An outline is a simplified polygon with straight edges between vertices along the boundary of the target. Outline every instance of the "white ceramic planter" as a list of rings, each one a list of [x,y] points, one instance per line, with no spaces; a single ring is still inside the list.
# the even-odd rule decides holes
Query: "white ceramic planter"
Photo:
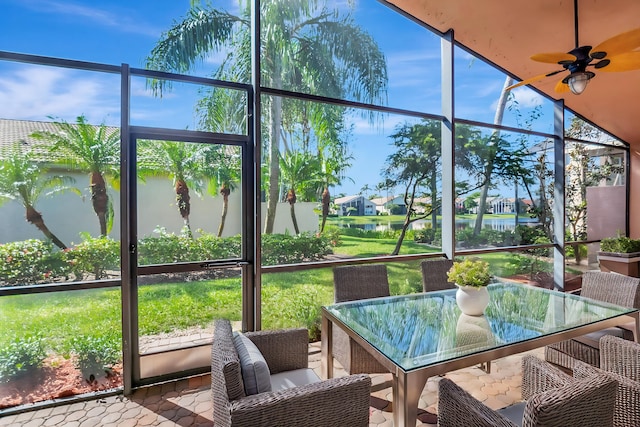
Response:
[[[458,287],[456,294],[456,300],[457,304],[463,313],[470,316],[479,316],[483,315],[485,310],[489,303],[489,293],[487,288],[483,287],[461,286],[457,285]]]

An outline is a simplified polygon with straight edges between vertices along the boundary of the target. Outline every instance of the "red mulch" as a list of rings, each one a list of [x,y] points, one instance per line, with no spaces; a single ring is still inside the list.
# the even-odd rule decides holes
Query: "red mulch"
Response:
[[[91,382],[83,378],[82,374],[74,365],[72,360],[61,358],[47,358],[42,369],[36,373],[31,373],[17,379],[13,379],[7,383],[0,383],[0,409],[87,393],[117,388],[122,386],[122,366],[120,365],[114,367],[112,372]]]

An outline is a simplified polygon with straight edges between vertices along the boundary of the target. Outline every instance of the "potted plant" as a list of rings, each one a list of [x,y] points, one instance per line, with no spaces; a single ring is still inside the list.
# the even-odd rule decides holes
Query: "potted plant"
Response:
[[[491,283],[492,277],[489,271],[489,263],[475,259],[467,258],[461,261],[456,261],[447,273],[448,280],[456,284],[458,288],[456,295],[456,301],[459,307],[464,314],[472,316],[479,316],[483,314],[489,302],[489,294],[486,287]]]
[[[640,277],[640,271],[639,267],[640,257],[640,239],[632,239],[628,237],[619,235],[618,237],[602,239],[600,243],[600,250],[598,253],[598,259],[601,271],[611,271],[634,277]]]

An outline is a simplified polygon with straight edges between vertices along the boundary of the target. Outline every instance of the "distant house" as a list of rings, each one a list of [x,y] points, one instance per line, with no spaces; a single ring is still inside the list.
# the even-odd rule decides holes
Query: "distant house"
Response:
[[[406,208],[403,196],[386,196],[388,197],[376,198],[370,200],[376,205],[376,209],[378,213],[383,214],[390,214],[392,206],[402,206],[401,214],[406,213]]]
[[[376,204],[362,196],[356,195],[352,196],[347,196],[334,199],[334,203],[339,216],[353,216],[376,215]]]

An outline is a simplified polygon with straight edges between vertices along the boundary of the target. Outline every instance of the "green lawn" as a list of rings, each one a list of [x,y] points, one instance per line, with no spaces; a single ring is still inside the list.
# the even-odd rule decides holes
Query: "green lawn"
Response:
[[[119,339],[121,333],[120,290],[116,288],[0,297],[0,320],[3,326],[3,333],[0,337],[0,349],[13,339],[38,334],[46,339],[49,349],[58,352],[68,347],[68,342],[72,337],[88,335],[107,336]],[[239,278],[209,280],[140,286],[138,299],[139,311],[139,330],[141,335],[151,335],[194,326],[208,327],[213,319],[220,317],[241,320],[241,283]],[[263,275],[262,304],[263,327],[267,329],[294,326],[303,326],[313,329],[319,326],[320,306],[330,304],[333,299],[332,270],[328,268],[286,273],[273,273]],[[388,263],[391,294],[402,294],[422,291],[419,261]],[[343,236],[334,253],[354,256],[367,257],[391,253],[396,243],[395,239],[377,239]],[[492,270],[504,275],[512,273],[515,267],[510,264],[511,254],[489,254],[481,256],[491,264]],[[406,239],[401,254],[435,251]]]

